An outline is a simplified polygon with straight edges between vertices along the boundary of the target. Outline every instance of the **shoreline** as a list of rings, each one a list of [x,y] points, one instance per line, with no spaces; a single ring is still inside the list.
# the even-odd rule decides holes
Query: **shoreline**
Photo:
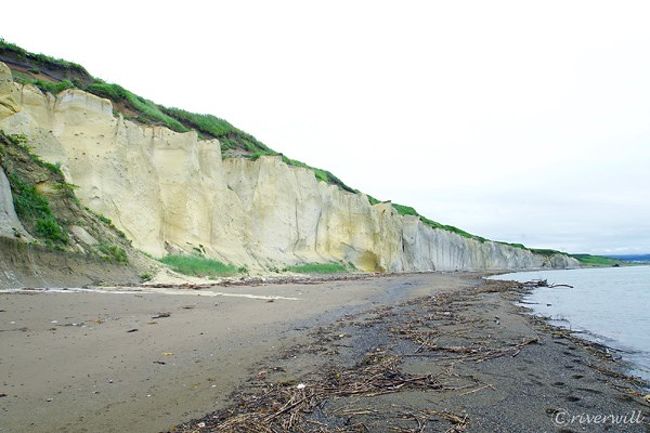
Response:
[[[625,359],[623,355],[624,351],[615,347],[581,336],[586,335],[596,336],[588,331],[575,331],[567,327],[551,323],[556,320],[551,317],[536,313],[533,308],[527,306],[522,302],[526,296],[530,295],[534,290],[534,288],[526,288],[514,302],[516,307],[521,308],[521,314],[530,318],[531,322],[536,326],[543,329],[552,334],[560,334],[565,338],[586,349],[596,356],[603,358],[611,362],[614,368],[609,373],[617,376],[632,384],[641,388],[646,391],[650,392],[650,381],[630,373],[638,367],[632,362]]]
[[[477,288],[441,293],[442,304],[430,298],[418,298],[393,307],[385,307],[347,317],[313,333],[312,340],[289,350],[284,356],[268,359],[231,397],[231,404],[201,418],[180,425],[169,431],[174,433],[203,432],[313,431],[326,432],[386,431],[386,425],[395,431],[427,431],[428,427],[445,423],[446,431],[556,431],[569,432],[575,430],[563,429],[566,414],[594,415],[614,413],[636,414],[638,423],[625,427],[626,432],[647,431],[650,414],[648,398],[640,390],[649,384],[621,372],[622,363],[616,360],[599,345],[581,339],[530,314],[527,308],[514,303],[526,295],[529,289],[509,288],[513,282],[485,282]],[[457,338],[463,333],[458,326],[474,323],[481,329],[473,316],[456,321],[450,318],[467,313],[452,306],[457,303],[473,303],[479,298],[503,314],[518,316],[518,324],[509,325],[505,333],[486,333],[484,329],[467,338]],[[423,315],[417,314],[405,322],[397,318],[416,312],[422,307],[430,317],[440,312],[443,317],[432,320],[453,331],[443,336],[430,327],[423,328]],[[520,398],[533,396],[521,390],[523,384],[535,388],[546,388],[542,405],[529,404]],[[498,347],[484,347],[483,342],[490,346],[521,325],[533,336],[499,341]],[[569,374],[557,373],[564,381],[543,382],[540,374],[559,369],[569,370]],[[505,368],[515,380],[510,384],[493,380],[487,382],[486,377],[502,377]],[[496,408],[511,414],[512,418],[496,418],[484,411]],[[604,431],[616,425],[597,425],[592,431]],[[487,305],[482,302],[469,309],[473,314]],[[509,318],[494,316],[497,327]],[[531,345],[543,353],[529,355]],[[559,358],[551,361],[546,356],[559,353]],[[463,374],[447,373],[449,369],[461,370]],[[539,350],[536,346],[556,346]],[[512,369],[515,362],[525,365]],[[444,346],[437,341],[449,339]],[[525,364],[537,364],[535,369]]]
[[[607,296],[602,290],[609,284],[620,284],[631,269],[637,270],[639,266],[613,267],[586,268],[576,271],[579,273],[561,274],[557,277],[553,277],[553,272],[544,270],[543,275],[532,276],[533,273],[525,272],[520,277],[517,272],[512,274],[512,278],[522,282],[527,279],[543,278],[550,282],[567,283],[571,285],[568,290],[548,290],[543,287],[533,288],[523,295],[519,303],[529,310],[530,315],[543,319],[556,328],[569,331],[571,335],[592,345],[600,347],[606,352],[611,352],[612,357],[620,357],[620,363],[625,365],[630,375],[650,383],[650,366],[648,362],[647,342],[643,344],[640,335],[639,340],[622,333],[624,329],[637,329],[636,322],[626,321],[623,328],[615,321],[604,326],[597,321],[589,320],[592,315],[606,320],[609,315],[616,315],[625,310],[622,306],[603,308],[603,296]],[[580,309],[581,305],[575,305],[576,302],[584,302],[592,293],[595,298],[595,306]],[[610,271],[600,275],[599,271]],[[494,276],[493,279],[498,279],[502,276]],[[643,298],[636,301],[643,303]],[[648,265],[641,267],[650,269]],[[638,322],[641,330],[642,322]],[[508,279],[508,273],[503,277]]]
[[[547,410],[588,405],[595,411],[612,406],[622,411],[648,407],[640,393],[630,395],[630,382],[614,373],[619,363],[598,357],[560,332],[535,327],[533,317],[512,303],[521,293],[481,278],[479,274],[438,274],[432,273],[316,283],[230,287],[236,297],[206,296],[211,290],[181,290],[197,297],[143,291],[111,297],[103,293],[0,293],[0,375],[5,377],[0,390],[0,432],[140,432],[266,431],[251,429],[214,429],[215,416],[235,412],[245,396],[260,395],[260,388],[289,397],[301,395],[323,404],[306,413],[301,403],[266,422],[285,423],[287,417],[305,418],[305,425],[287,431],[352,431],[349,426],[363,422],[371,431],[386,431],[389,425],[411,432],[419,422],[428,431],[469,428],[473,431],[557,431]],[[288,401],[266,401],[264,418],[275,415]],[[495,418],[495,414],[507,414],[507,419]],[[252,415],[261,408],[249,408]]]

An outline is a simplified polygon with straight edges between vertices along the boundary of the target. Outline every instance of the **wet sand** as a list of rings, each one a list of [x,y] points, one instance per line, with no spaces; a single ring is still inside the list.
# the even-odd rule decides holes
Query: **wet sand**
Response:
[[[483,282],[477,275],[416,274],[310,284],[282,284],[187,290],[163,288],[153,291],[42,293],[0,293],[0,396],[0,432],[156,432],[265,431],[316,432],[386,431],[573,432],[584,431],[647,432],[650,414],[641,385],[620,374],[623,366],[599,349],[526,315],[514,303],[523,293],[497,282]],[[571,414],[628,414],[639,410],[646,423],[626,425],[558,423],[555,417]]]
[[[456,275],[418,274],[372,278],[352,281],[328,281],[315,284],[286,284],[173,291],[169,294],[150,291],[122,294],[112,292],[28,293],[0,293],[0,396],[0,432],[157,432],[171,429],[173,425],[198,417],[228,403],[228,397],[258,364],[306,339],[309,330],[329,324],[343,316],[421,296],[467,287],[473,283]],[[159,313],[170,313],[169,317],[151,318]]]

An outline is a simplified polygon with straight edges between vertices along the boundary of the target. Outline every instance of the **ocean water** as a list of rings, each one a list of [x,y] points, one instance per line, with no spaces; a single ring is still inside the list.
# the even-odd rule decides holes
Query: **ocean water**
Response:
[[[547,279],[549,283],[573,285],[575,288],[538,288],[524,298],[525,306],[531,308],[534,314],[550,317],[552,324],[570,329],[583,337],[615,349],[635,367],[630,373],[650,382],[650,266],[631,266],[629,267],[523,272],[494,276],[493,279],[514,280],[523,282],[538,279]]]

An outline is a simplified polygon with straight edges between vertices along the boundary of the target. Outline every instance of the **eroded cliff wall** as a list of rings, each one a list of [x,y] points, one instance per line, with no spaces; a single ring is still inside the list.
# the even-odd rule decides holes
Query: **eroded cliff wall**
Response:
[[[415,217],[399,216],[388,203],[371,205],[366,196],[347,192],[317,180],[311,170],[286,166],[279,157],[262,157],[256,160],[237,158],[222,160],[219,142],[215,140],[200,140],[195,132],[177,133],[163,127],[142,126],[115,114],[111,102],[79,90],[67,90],[56,96],[43,93],[33,85],[0,86],[0,101],[13,101],[0,125],[7,133],[26,135],[35,151],[47,161],[60,164],[68,182],[79,186],[77,194],[83,204],[108,217],[133,240],[135,246],[157,257],[173,251],[198,249],[213,257],[235,264],[263,268],[301,262],[347,261],[366,271],[494,270],[576,266],[575,260],[563,255],[545,257],[526,250],[488,241],[482,242],[425,225]]]

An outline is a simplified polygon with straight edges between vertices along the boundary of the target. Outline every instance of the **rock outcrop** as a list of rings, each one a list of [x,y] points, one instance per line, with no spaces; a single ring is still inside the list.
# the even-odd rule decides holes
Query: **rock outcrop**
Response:
[[[253,268],[267,268],[301,262],[347,261],[364,271],[498,270],[576,266],[577,262],[566,255],[542,256],[527,250],[489,241],[484,242],[428,226],[415,217],[398,215],[389,203],[371,205],[366,196],[345,191],[317,180],[311,170],[287,166],[279,157],[261,157],[257,159],[233,158],[222,160],[219,141],[200,140],[195,132],[177,133],[160,126],[143,126],[115,114],[111,101],[75,89],[67,90],[56,96],[45,94],[32,85],[16,85],[12,89],[0,86],[2,107],[11,107],[0,126],[5,132],[25,134],[35,152],[47,161],[60,164],[68,182],[79,186],[77,194],[83,204],[108,217],[142,250],[155,256],[162,256],[168,252],[200,250],[220,260]],[[3,101],[16,101],[13,106]]]
[[[14,207],[12,194],[9,182],[1,166],[0,168],[0,237],[17,238],[21,238],[28,241],[32,239],[23,226],[16,214]]]

